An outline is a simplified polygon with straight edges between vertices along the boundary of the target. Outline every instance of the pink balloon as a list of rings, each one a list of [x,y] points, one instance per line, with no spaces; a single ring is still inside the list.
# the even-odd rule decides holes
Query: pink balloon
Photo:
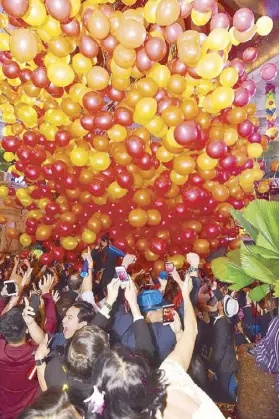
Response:
[[[245,65],[243,61],[241,59],[235,58],[235,59],[231,61],[231,66],[235,68],[238,72],[239,76],[242,76],[244,74],[245,70]]]
[[[217,28],[223,28],[228,30],[230,26],[230,21],[229,16],[225,13],[218,13],[218,14],[212,17],[210,24],[210,31]]]
[[[238,10],[237,10],[233,17],[233,24],[238,31],[243,32],[250,30],[253,27],[254,23],[254,15],[252,11],[250,9],[246,8],[242,8]]]
[[[272,63],[267,63],[261,68],[261,72],[260,72],[262,79],[266,81],[270,81],[274,79],[276,76],[278,72],[277,66]]]
[[[247,63],[251,63],[255,61],[258,56],[258,52],[257,48],[253,47],[248,47],[243,53],[243,61]]]
[[[180,17],[185,18],[187,18],[191,13],[193,6],[193,4],[191,3],[187,3],[183,0],[179,0],[180,9],[181,9],[180,13]]]
[[[193,8],[198,11],[202,13],[211,11],[216,2],[216,0],[194,0],[193,4]]]
[[[239,88],[235,90],[235,96],[233,104],[236,106],[244,106],[248,104],[250,100],[250,95],[249,91],[245,88],[243,87],[239,87]]]
[[[246,89],[247,89],[250,94],[251,98],[255,95],[256,91],[256,85],[254,81],[252,80],[247,80],[243,82],[242,81],[241,87],[245,88]]]
[[[181,25],[180,24],[176,22],[176,23],[166,27],[165,32],[165,38],[169,43],[173,43],[177,42],[178,37],[183,33],[183,29]]]
[[[251,121],[247,120],[246,120],[239,124],[238,125],[238,134],[242,137],[247,137],[251,136],[254,132],[254,127]]]

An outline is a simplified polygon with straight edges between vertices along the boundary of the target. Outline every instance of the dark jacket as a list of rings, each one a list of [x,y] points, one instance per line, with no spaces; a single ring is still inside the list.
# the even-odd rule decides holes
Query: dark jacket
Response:
[[[209,368],[219,376],[221,374],[231,374],[235,372],[238,368],[238,364],[236,358],[234,347],[233,334],[233,326],[228,318],[224,316],[216,320],[214,324],[213,329],[212,350],[210,358],[210,364]]]

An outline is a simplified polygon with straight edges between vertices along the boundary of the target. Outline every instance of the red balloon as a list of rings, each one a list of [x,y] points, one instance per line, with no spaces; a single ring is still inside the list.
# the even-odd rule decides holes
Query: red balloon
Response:
[[[182,197],[186,204],[186,206],[192,209],[198,209],[201,204],[202,197],[202,193],[201,189],[195,186],[190,186],[188,187],[182,191]]]
[[[54,260],[53,254],[51,253],[44,253],[44,255],[43,253],[39,259],[39,262],[40,264],[48,266],[52,264]]]
[[[117,175],[116,179],[118,184],[123,188],[127,189],[132,186],[133,186],[133,175],[126,171],[123,171]]]
[[[59,204],[55,202],[49,202],[45,208],[45,212],[49,215],[53,215],[52,216],[59,214],[61,212]]]
[[[63,237],[68,236],[72,234],[74,230],[72,225],[64,222],[59,222],[57,226],[57,230],[59,234]]]
[[[98,196],[102,196],[105,192],[106,188],[104,182],[103,182],[100,180],[95,178],[91,184],[89,186],[88,184],[88,189],[92,195],[96,197]]]
[[[188,179],[188,183],[191,185],[196,186],[202,186],[204,182],[204,180],[199,174],[195,173],[191,174],[190,174]]]
[[[169,178],[165,176],[159,176],[156,180],[154,184],[154,187],[156,191],[160,194],[166,194],[169,190],[171,186],[172,182],[171,182],[170,178]]]
[[[254,126],[251,121],[247,120],[246,120],[239,124],[238,125],[238,134],[242,137],[247,137],[251,136],[254,132]]]
[[[86,130],[91,131],[93,131],[95,127],[95,116],[90,114],[84,114],[80,119],[81,126]]]
[[[255,94],[256,92],[256,85],[254,81],[252,80],[246,80],[242,82],[241,87],[242,87],[248,90],[250,94],[251,99]]]
[[[67,172],[67,166],[65,162],[60,160],[58,160],[51,165],[52,171],[53,176],[57,177],[61,177],[60,178],[65,176]]]
[[[33,71],[31,79],[33,84],[35,86],[39,88],[46,88],[49,86],[50,82],[50,81],[47,76],[47,71],[45,67],[41,66],[39,66]]]
[[[44,165],[41,169],[42,175],[43,175],[45,179],[49,180],[53,179],[53,175],[52,166],[51,164],[48,164]]]
[[[227,156],[221,160],[219,160],[219,164],[221,168],[227,171],[231,171],[231,170],[235,169],[237,161],[236,157],[232,156],[233,155],[229,155]]]
[[[144,152],[141,157],[141,158],[137,160],[137,164],[140,169],[145,170],[150,170],[153,165],[153,160],[151,155],[146,152]]]
[[[183,146],[188,146],[189,144],[193,144],[196,142],[198,135],[198,130],[196,126],[193,122],[189,121],[184,121],[175,128],[174,133],[174,138],[177,143]]]
[[[53,256],[55,261],[62,262],[64,258],[65,254],[65,250],[63,248],[56,246],[53,247],[51,252]]]
[[[57,131],[56,135],[55,136],[55,140],[56,144],[60,147],[64,147],[67,146],[71,139],[71,137],[70,133],[66,130],[60,129],[62,130]]]
[[[218,141],[211,141],[211,142],[207,144],[206,149],[207,154],[212,158],[215,159],[217,159],[225,157],[227,153],[227,146],[225,142],[221,140],[216,140]]]
[[[253,47],[248,47],[243,53],[243,61],[247,63],[251,63],[255,61],[258,56],[258,52],[257,48]]]
[[[4,137],[2,141],[2,147],[3,147],[5,151],[10,152],[16,152],[20,143],[20,142],[17,137],[13,136],[6,136],[8,137]]]
[[[36,146],[38,142],[38,138],[37,134],[33,131],[31,130],[29,130],[25,132],[23,136],[23,140],[24,144],[31,147],[35,147]]]
[[[116,123],[127,127],[128,126],[132,125],[133,121],[133,117],[132,112],[128,109],[124,107],[118,107],[115,111],[114,116],[115,114],[115,121]]]
[[[215,238],[221,234],[221,228],[219,224],[214,222],[212,223],[211,223],[204,225],[203,231],[207,239],[212,238],[210,239]]]
[[[193,242],[197,237],[197,235],[195,230],[191,228],[187,228],[183,230],[181,234],[182,239],[185,244],[189,244]]]
[[[19,66],[16,62],[12,61],[3,64],[2,69],[3,73],[7,78],[12,79],[19,77],[21,71]]]
[[[126,140],[126,145],[128,154],[132,157],[139,158],[140,158],[144,155],[145,149],[145,142],[139,137],[135,135],[131,135],[133,136],[129,136]]]
[[[253,133],[248,139],[248,141],[251,143],[261,143],[261,139],[262,139],[261,135],[257,132]]]
[[[166,253],[167,249],[166,243],[165,240],[157,237],[153,237],[150,242],[150,250],[155,254],[159,255],[163,255]]]
[[[24,173],[27,178],[31,180],[35,180],[38,179],[41,173],[40,167],[33,165],[30,164],[25,168]]]
[[[102,95],[96,92],[87,92],[83,97],[83,105],[86,110],[91,113],[95,113],[102,110],[102,109],[104,105],[104,101]]]
[[[105,130],[105,131],[110,129],[114,124],[114,117],[113,113],[106,111],[102,111],[98,113],[97,114],[95,118],[95,125],[96,129]]]
[[[245,73],[245,65],[243,61],[241,59],[235,58],[235,59],[231,61],[230,66],[234,67],[237,70],[240,77]]]

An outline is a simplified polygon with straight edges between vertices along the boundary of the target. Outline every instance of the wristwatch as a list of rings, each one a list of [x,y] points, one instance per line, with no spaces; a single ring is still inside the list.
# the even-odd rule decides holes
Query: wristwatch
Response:
[[[46,358],[42,358],[44,359],[36,360],[35,361],[36,366],[42,366],[45,362]]]
[[[190,268],[188,270],[189,274],[190,273],[197,271],[198,271],[198,267],[190,266]]]

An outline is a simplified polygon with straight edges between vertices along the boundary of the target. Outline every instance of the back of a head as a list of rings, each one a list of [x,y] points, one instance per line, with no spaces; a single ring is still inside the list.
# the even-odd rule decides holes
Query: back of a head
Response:
[[[69,373],[75,378],[83,381],[87,381],[91,378],[94,365],[97,358],[104,350],[109,348],[108,336],[103,330],[96,326],[92,325],[93,326],[85,326],[81,329],[77,331],[69,343],[66,352],[65,364]]]
[[[99,393],[104,392],[103,417],[110,419],[149,419],[154,418],[157,411],[163,412],[166,405],[166,386],[163,381],[162,372],[156,369],[151,369],[144,358],[135,354],[134,352],[123,346],[119,345],[110,351],[104,351],[96,361],[93,373],[93,382]],[[88,405],[88,419],[95,419],[100,418],[99,414],[92,412],[95,410],[91,400]]]
[[[25,337],[25,333],[27,329],[27,327],[23,319],[22,314],[23,309],[20,307],[14,307],[7,312],[2,316],[0,318],[0,333],[7,342],[13,343],[17,343],[21,341]]]
[[[75,291],[79,291],[81,287],[83,279],[82,278],[78,272],[74,272],[76,273],[72,273],[68,279],[67,282],[69,289]]]
[[[51,388],[45,392],[29,407],[24,410],[18,417],[18,419],[77,419],[81,417],[69,400],[68,394],[66,392],[62,392],[61,389]]]

